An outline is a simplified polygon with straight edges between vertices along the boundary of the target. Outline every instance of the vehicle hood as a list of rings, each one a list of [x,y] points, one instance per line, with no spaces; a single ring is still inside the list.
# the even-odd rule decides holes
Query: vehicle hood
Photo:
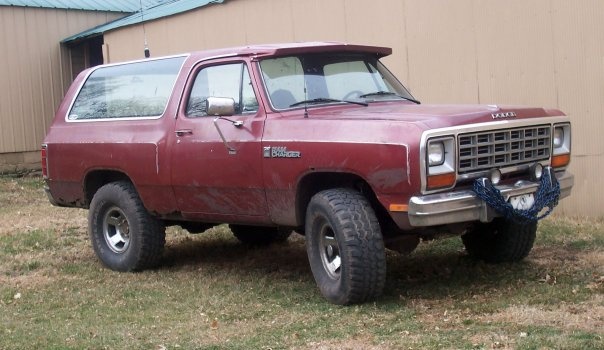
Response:
[[[564,116],[565,114],[558,110],[528,107],[523,106],[467,105],[420,105],[394,102],[392,103],[373,103],[366,107],[348,106],[343,106],[335,108],[309,109],[309,118],[343,120],[370,120],[397,121],[415,124],[422,129],[434,129],[469,124],[508,120],[512,120],[554,116]]]

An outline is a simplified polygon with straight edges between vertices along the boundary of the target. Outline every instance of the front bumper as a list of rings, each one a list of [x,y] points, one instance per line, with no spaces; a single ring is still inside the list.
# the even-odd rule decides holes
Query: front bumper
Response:
[[[410,225],[417,227],[422,227],[474,221],[489,222],[499,215],[486,204],[485,202],[478,198],[472,190],[465,190],[420,196],[415,196],[410,199],[408,213]],[[521,180],[511,185],[495,186],[499,189],[506,200],[513,196],[517,196],[523,194],[534,193],[537,189],[540,183]],[[560,199],[569,196],[574,183],[574,176],[565,170],[564,172],[556,173],[556,177],[560,185]]]

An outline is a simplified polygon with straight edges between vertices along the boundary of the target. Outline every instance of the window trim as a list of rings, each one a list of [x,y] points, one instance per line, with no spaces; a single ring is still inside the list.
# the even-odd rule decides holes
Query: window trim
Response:
[[[187,111],[188,105],[195,82],[200,71],[204,69],[212,67],[237,64],[241,64],[241,71],[239,75],[240,82],[239,91],[240,100],[242,100],[243,86],[243,75],[244,67],[247,68],[248,75],[251,83],[252,83],[252,90],[258,103],[258,109],[254,112],[234,114],[233,116],[250,117],[256,116],[260,112],[261,106],[258,89],[255,85],[250,65],[252,64],[241,57],[237,57],[233,60],[210,62],[206,62],[209,60],[235,56],[233,55],[226,56],[221,56],[213,57],[196,62],[196,63],[190,71],[186,82],[183,88],[184,90],[181,99],[177,115],[185,118],[189,120],[202,119],[213,116],[188,116]]]
[[[119,121],[156,120],[162,118],[165,114],[169,104],[175,92],[174,88],[181,74],[185,64],[190,54],[181,54],[179,55],[174,55],[155,58],[130,61],[96,66],[90,70],[77,88],[77,92],[71,101],[64,118],[65,122],[70,123],[104,122]],[[158,115],[139,117],[126,117],[104,118],[78,119],[69,119],[69,115],[70,115],[76,100],[80,94],[83,87],[88,80],[91,74],[97,70],[103,68],[155,61],[163,60],[167,59],[180,58],[180,57],[184,58],[179,68],[170,91],[171,91],[166,104],[162,113]]]

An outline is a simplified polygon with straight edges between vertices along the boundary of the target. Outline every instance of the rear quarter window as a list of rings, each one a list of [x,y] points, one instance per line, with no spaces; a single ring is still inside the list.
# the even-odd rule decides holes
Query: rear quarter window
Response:
[[[99,67],[93,71],[88,77],[79,92],[67,116],[67,121],[101,120],[124,118],[156,118],[161,116],[164,112],[179,71],[186,57],[185,56]]]

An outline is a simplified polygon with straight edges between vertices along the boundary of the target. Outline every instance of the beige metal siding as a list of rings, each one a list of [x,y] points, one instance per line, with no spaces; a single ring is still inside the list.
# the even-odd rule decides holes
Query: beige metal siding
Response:
[[[577,215],[585,214],[596,217],[604,217],[604,139],[604,0],[586,0],[579,3],[570,1],[552,0],[553,46],[557,95],[557,106],[573,118],[573,157],[571,169],[576,174],[576,183],[572,199],[566,202],[563,207],[566,213]]]
[[[573,159],[571,170],[577,177],[573,196],[562,203],[558,213],[599,217],[604,216],[604,197],[601,193],[604,183],[604,146],[604,63],[604,0],[584,0],[579,3],[571,0],[498,1],[494,0],[377,0],[369,2],[365,0],[230,0],[221,5],[216,5],[147,24],[148,40],[153,55],[245,44],[289,41],[334,40],[390,46],[394,48],[394,54],[385,61],[420,100],[426,103],[469,103],[534,105],[561,109],[573,118]],[[105,39],[112,62],[142,57],[142,30],[139,25],[107,33]]]
[[[60,102],[71,78],[69,59],[64,49],[60,48],[60,41],[67,36],[109,21],[123,15],[98,12],[31,8],[8,6],[0,6],[0,91],[0,153],[24,152],[38,150],[54,113]]]

